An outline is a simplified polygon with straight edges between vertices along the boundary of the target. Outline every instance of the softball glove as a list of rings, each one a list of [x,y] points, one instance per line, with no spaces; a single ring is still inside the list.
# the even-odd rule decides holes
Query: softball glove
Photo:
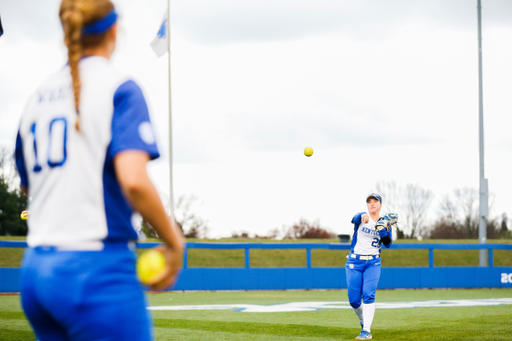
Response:
[[[378,230],[382,229],[379,227],[386,228],[389,232],[389,228],[393,225],[397,223],[398,219],[398,215],[395,213],[388,213],[382,217],[381,216],[374,227]]]

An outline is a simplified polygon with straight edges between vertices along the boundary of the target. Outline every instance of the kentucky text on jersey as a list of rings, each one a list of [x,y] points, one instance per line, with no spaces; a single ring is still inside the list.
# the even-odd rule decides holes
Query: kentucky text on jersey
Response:
[[[377,236],[378,234],[375,229],[372,229],[368,227],[364,226],[360,229],[360,232],[370,234],[374,236]]]
[[[392,230],[379,232],[375,228],[376,221],[374,221],[368,213],[369,220],[367,223],[363,223],[361,215],[368,214],[364,212],[360,212],[353,217],[352,222],[354,225],[354,231],[352,239],[352,247],[351,252],[360,255],[377,255],[380,253],[382,244],[381,238],[384,236],[388,236],[391,238]],[[389,248],[391,244],[391,239],[389,245],[384,245]]]

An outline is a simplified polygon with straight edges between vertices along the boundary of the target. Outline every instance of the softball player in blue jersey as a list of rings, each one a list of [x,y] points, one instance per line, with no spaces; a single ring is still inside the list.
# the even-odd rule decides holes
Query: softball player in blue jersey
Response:
[[[151,319],[147,312],[143,288],[136,279],[133,241],[138,238],[131,221],[137,210],[155,229],[165,243],[159,248],[167,260],[167,269],[150,283],[153,290],[168,287],[175,280],[182,250],[182,237],[166,214],[157,192],[146,172],[147,162],[159,156],[144,96],[136,83],[112,67],[109,60],[115,48],[117,32],[117,15],[111,0],[63,0],[59,11],[69,62],[64,68],[44,81],[29,101],[22,116],[16,143],[16,162],[21,180],[22,190],[30,196],[30,211],[28,245],[22,264],[21,302],[26,315],[39,340],[152,340]]]
[[[384,217],[384,219],[380,217],[380,211],[382,207],[382,199],[379,194],[373,193],[366,197],[368,212],[357,213],[352,220],[354,227],[354,231],[352,239],[352,245],[346,265],[346,274],[349,302],[359,319],[362,330],[356,339],[361,340],[372,339],[370,329],[375,313],[375,295],[380,275],[381,267],[380,253],[382,244],[389,248],[392,242],[392,232],[391,225],[396,222],[396,214],[390,214]],[[388,216],[392,216],[391,220]]]

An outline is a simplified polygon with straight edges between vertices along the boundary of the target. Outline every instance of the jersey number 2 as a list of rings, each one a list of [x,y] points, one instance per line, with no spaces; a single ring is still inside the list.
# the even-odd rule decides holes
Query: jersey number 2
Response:
[[[373,238],[373,241],[371,245],[374,247],[379,248],[380,246],[380,240],[376,238]]]
[[[49,135],[47,155],[47,163],[50,168],[59,167],[65,163],[67,155],[66,149],[67,139],[67,122],[65,118],[60,117],[52,120],[49,126]],[[33,136],[33,140],[35,163],[33,170],[36,173],[40,172],[43,167],[39,164],[38,155],[36,131],[36,123],[32,123],[31,130]]]

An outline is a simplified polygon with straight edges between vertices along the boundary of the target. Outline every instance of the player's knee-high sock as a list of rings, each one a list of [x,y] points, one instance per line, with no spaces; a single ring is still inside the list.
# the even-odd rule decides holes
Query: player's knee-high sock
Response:
[[[370,332],[370,328],[373,321],[374,316],[375,312],[375,303],[367,304],[362,303],[361,308],[362,306],[363,316],[363,330]]]
[[[358,317],[361,323],[363,324],[363,305],[362,305],[357,308],[353,308],[354,311]]]

